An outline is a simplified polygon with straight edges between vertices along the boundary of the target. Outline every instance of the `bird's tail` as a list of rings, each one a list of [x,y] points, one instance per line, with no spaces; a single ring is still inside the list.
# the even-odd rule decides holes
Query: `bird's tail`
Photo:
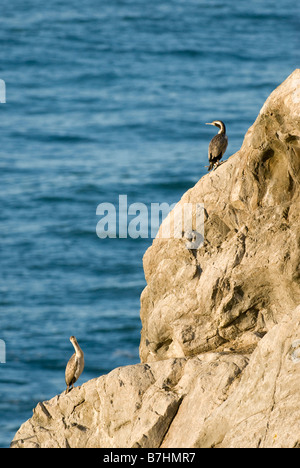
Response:
[[[211,161],[210,164],[208,167],[208,172],[212,170],[214,165]]]

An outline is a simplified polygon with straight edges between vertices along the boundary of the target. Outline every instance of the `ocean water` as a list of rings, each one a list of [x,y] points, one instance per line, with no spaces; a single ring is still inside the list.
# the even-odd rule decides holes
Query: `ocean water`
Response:
[[[103,202],[117,204],[120,193],[128,196],[128,203],[174,203],[206,173],[208,143],[216,131],[203,123],[218,119],[226,121],[229,138],[227,157],[240,149],[245,133],[256,117],[266,98],[300,63],[299,22],[299,4],[290,0],[255,0],[251,2],[231,0],[80,0],[41,2],[37,0],[16,0],[4,3],[0,20],[0,78],[6,81],[7,103],[0,105],[0,203],[0,339],[6,343],[6,363],[0,364],[0,447],[7,447],[21,424],[31,416],[32,410],[39,401],[51,398],[65,389],[64,372],[66,363],[73,352],[69,337],[75,334],[85,353],[86,366],[78,384],[108,372],[116,367],[139,362],[138,348],[140,336],[139,297],[145,285],[142,263],[143,254],[152,242],[152,238],[98,239],[96,207]]]

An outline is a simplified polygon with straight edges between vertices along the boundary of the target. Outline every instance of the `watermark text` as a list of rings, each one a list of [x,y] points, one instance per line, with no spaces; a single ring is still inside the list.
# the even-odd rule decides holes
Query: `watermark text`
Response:
[[[0,339],[0,363],[6,363],[6,348],[5,341]]]
[[[6,85],[4,80],[0,79],[0,103],[6,103]]]
[[[172,238],[179,239],[185,238],[187,249],[198,249],[203,245],[204,239],[204,205],[201,203],[187,203],[169,204],[165,202],[161,203],[152,203],[148,205],[138,202],[128,205],[127,195],[119,195],[118,206],[107,202],[99,204],[96,211],[96,215],[101,217],[97,224],[96,231],[97,235],[100,239],[111,238],[157,238],[168,239]]]

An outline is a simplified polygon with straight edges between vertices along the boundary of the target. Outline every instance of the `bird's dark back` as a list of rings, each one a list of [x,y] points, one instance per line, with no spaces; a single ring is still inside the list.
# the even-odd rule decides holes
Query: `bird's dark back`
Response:
[[[226,149],[228,142],[227,137],[223,134],[218,134],[214,136],[209,145],[209,152],[208,150],[209,161],[223,155]]]

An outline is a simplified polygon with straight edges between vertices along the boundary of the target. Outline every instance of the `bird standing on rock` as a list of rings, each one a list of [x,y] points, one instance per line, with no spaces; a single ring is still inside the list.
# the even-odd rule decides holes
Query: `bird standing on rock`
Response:
[[[227,148],[228,144],[228,138],[226,134],[226,128],[223,122],[219,120],[216,120],[211,123],[206,123],[206,125],[212,125],[216,126],[220,129],[217,135],[213,137],[209,145],[208,153],[208,157],[210,164],[208,167],[208,171],[212,170],[215,166],[216,169],[220,164],[220,160],[224,154]]]
[[[74,384],[80,376],[84,368],[84,354],[77,341],[75,337],[71,335],[70,340],[74,347],[75,352],[70,359],[66,367],[65,374],[65,379],[67,387],[66,392],[67,393],[70,391]]]

